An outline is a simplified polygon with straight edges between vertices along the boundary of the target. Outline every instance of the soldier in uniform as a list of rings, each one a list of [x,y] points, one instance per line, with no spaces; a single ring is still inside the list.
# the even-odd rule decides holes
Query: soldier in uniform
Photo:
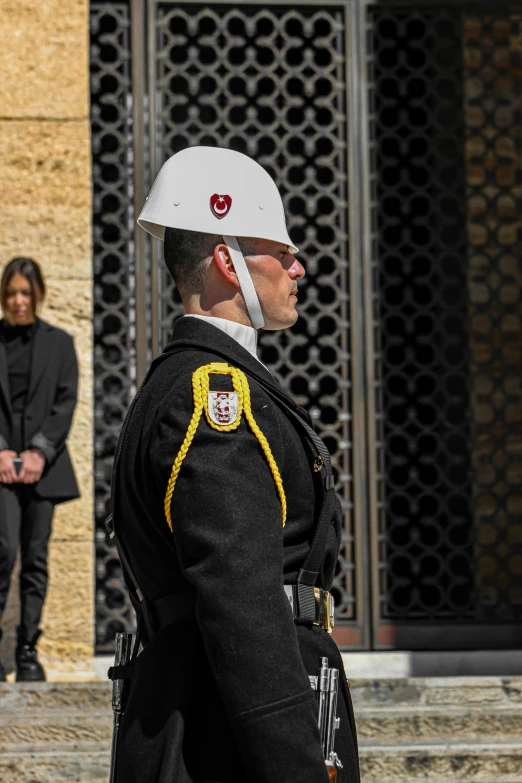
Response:
[[[332,638],[329,593],[339,549],[341,518],[324,445],[312,432],[308,416],[287,396],[255,354],[258,329],[285,329],[295,323],[298,285],[305,272],[287,232],[282,201],[276,185],[264,169],[247,156],[225,149],[194,147],[175,154],[162,166],[138,222],[144,229],[164,241],[164,259],[182,298],[185,315],[176,321],[171,341],[153,364],[132,405],[119,444],[113,480],[113,518],[127,582],[140,617],[145,645],[135,661],[118,744],[117,781],[123,783],[325,783],[329,780],[317,726],[317,703],[309,681],[323,655],[342,672],[335,749],[340,761],[338,783],[359,783],[355,726],[349,690],[338,649]]]

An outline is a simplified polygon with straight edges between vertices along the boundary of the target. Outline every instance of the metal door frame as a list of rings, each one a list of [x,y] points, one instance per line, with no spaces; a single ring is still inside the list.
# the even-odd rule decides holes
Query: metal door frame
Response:
[[[367,493],[369,452],[367,447],[368,401],[367,355],[371,350],[366,341],[372,337],[365,315],[368,299],[366,280],[371,276],[368,227],[370,220],[368,184],[367,126],[365,122],[367,97],[364,40],[366,2],[337,2],[326,0],[324,5],[342,8],[345,22],[346,72],[347,88],[346,105],[357,106],[359,110],[347,112],[348,201],[349,257],[364,259],[361,265],[350,264],[350,317],[352,325],[351,356],[353,451],[353,486],[354,498],[353,515],[355,554],[356,621],[338,626],[335,633],[338,644],[353,649],[371,649],[370,595],[370,569],[369,564],[370,540],[369,507]],[[154,24],[157,7],[161,5],[253,5],[282,7],[287,3],[250,0],[241,4],[218,0],[210,3],[203,0],[188,2],[160,2],[156,0],[132,0],[133,88],[134,101],[135,211],[137,216],[144,202],[146,173],[153,177],[158,166],[155,119],[155,88],[154,81],[155,55]],[[153,240],[147,252],[148,241],[143,232],[136,231],[136,270],[137,302],[144,306],[136,325],[137,381],[143,377],[151,357],[158,352],[158,314],[156,307],[151,307],[151,324],[143,314],[158,288],[157,264],[160,243]],[[317,6],[316,0],[299,0],[292,6]],[[144,136],[147,131],[144,118],[148,113],[149,161]]]
[[[376,408],[379,380],[375,376],[375,351],[379,349],[375,335],[379,325],[379,293],[376,287],[376,229],[373,211],[372,192],[375,176],[370,164],[372,151],[370,95],[368,69],[370,22],[368,9],[378,7],[411,8],[402,0],[343,0],[325,0],[322,5],[343,9],[345,24],[346,81],[348,176],[348,220],[349,232],[352,407],[350,412],[353,430],[353,515],[355,558],[356,621],[338,626],[335,637],[341,646],[351,649],[428,649],[473,648],[481,645],[488,632],[496,635],[495,647],[510,647],[520,641],[520,629],[512,624],[488,626],[472,623],[460,627],[455,624],[388,621],[380,617],[379,586],[379,517],[384,501],[378,494],[385,465],[378,464],[380,451],[379,419]],[[247,0],[240,4],[225,0],[194,0],[183,2],[152,0],[131,0],[134,144],[134,200],[136,216],[143,205],[146,188],[157,167],[155,112],[155,19],[158,6],[241,5],[285,7],[286,3],[262,0]],[[151,322],[147,320],[146,312],[156,298],[158,242],[149,243],[143,232],[136,230],[136,350],[138,383],[158,345],[158,311],[151,306]],[[479,0],[458,0],[455,7],[493,8],[492,3]],[[432,0],[416,0],[415,8],[441,7]],[[297,0],[291,7],[317,6],[317,0]],[[507,10],[513,3],[501,3]]]

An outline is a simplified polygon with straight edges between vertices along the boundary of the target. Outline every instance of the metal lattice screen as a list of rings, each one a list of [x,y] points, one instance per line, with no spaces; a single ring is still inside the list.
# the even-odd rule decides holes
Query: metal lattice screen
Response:
[[[121,427],[135,384],[134,331],[134,298],[133,205],[132,111],[130,31],[130,10],[126,3],[91,3],[90,14],[91,56],[91,115],[93,171],[94,355],[95,434],[94,455],[95,489],[96,573],[96,644],[98,652],[110,651],[116,631],[131,631],[134,623],[133,612],[125,589],[115,548],[109,542],[104,525],[109,512],[112,461]]]
[[[376,249],[374,285],[378,292],[377,413],[380,423],[380,516],[378,524],[379,600],[377,623],[413,621],[498,623],[520,620],[522,613],[521,449],[522,443],[520,256],[522,117],[520,66],[522,51],[522,16],[512,12],[471,12],[454,6],[433,10],[373,9],[373,51],[370,61],[374,100],[373,141],[375,183]],[[394,637],[382,635],[383,644]]]
[[[138,337],[155,353],[167,340],[180,305],[152,244],[152,267],[144,261],[134,235],[134,188],[176,151],[193,144],[224,145],[254,156],[274,176],[283,193],[290,230],[307,268],[299,319],[292,332],[261,336],[261,358],[294,397],[309,409],[332,452],[345,507],[344,542],[335,585],[340,621],[360,635],[345,636],[343,643],[378,647],[511,646],[522,614],[522,430],[520,281],[522,153],[522,11],[448,3],[436,7],[352,2],[336,6],[179,3],[148,1],[143,16],[136,15],[141,3],[91,2],[91,64],[94,211],[95,343],[95,446],[97,553],[97,650],[109,650],[115,630],[129,630],[133,621],[115,554],[104,535],[114,446],[135,383]],[[138,156],[132,118],[148,116],[148,99],[154,121]],[[135,291],[149,303],[143,327],[136,327]],[[144,86],[136,81],[136,57],[148,63]],[[132,58],[131,43],[143,42]]]
[[[353,528],[351,518],[351,479],[347,225],[347,191],[344,15],[339,9],[241,6],[185,6],[166,3],[158,5],[155,19],[155,98],[157,169],[163,160],[181,149],[194,145],[225,146],[253,156],[274,177],[282,192],[291,236],[302,252],[307,275],[300,289],[299,321],[289,332],[263,333],[260,340],[261,359],[296,400],[310,410],[318,430],[330,448],[345,509],[344,540],[334,588],[340,619],[355,619]],[[168,340],[174,319],[181,311],[165,269],[161,276],[160,345]]]
[[[255,156],[282,185],[292,235],[307,255],[307,282],[303,289],[302,316],[290,335],[263,335],[262,359],[302,404],[308,405],[333,453],[346,513],[343,554],[336,581],[337,598],[344,618],[354,619],[354,567],[350,480],[349,352],[345,90],[343,13],[310,8],[298,13],[287,7],[267,10],[193,6],[181,7],[166,3],[154,6],[156,72],[151,77],[156,132],[152,143],[156,170],[165,157],[190,144],[226,145]],[[107,540],[103,526],[108,510],[111,465],[116,439],[135,383],[133,273],[132,110],[130,10],[126,3],[91,4],[91,85],[94,176],[96,397],[97,650],[110,649],[115,630],[129,630],[133,620],[115,553]],[[176,295],[163,270],[159,280],[159,336],[151,335],[157,350],[166,342],[179,309]],[[226,46],[226,65],[220,52]]]

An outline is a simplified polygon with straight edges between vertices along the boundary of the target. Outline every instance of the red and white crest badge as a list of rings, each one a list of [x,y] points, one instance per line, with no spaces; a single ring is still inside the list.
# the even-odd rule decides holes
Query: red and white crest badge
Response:
[[[236,421],[238,414],[238,392],[208,392],[208,410],[211,420],[218,425],[229,425]]]
[[[213,194],[210,199],[210,207],[215,217],[219,219],[223,218],[229,213],[232,204],[232,200],[230,196],[225,194],[220,195],[218,194]]]

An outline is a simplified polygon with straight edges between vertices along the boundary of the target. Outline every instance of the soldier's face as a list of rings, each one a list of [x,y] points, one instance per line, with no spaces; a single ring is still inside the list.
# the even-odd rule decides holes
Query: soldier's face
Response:
[[[287,247],[279,243],[266,240],[248,240],[249,244],[254,248],[256,254],[249,254],[245,259],[253,281],[262,308],[265,321],[265,330],[277,330],[287,328],[294,324],[298,316],[296,309],[298,298],[298,281],[304,277],[305,273],[304,267],[297,258],[289,253]]]

